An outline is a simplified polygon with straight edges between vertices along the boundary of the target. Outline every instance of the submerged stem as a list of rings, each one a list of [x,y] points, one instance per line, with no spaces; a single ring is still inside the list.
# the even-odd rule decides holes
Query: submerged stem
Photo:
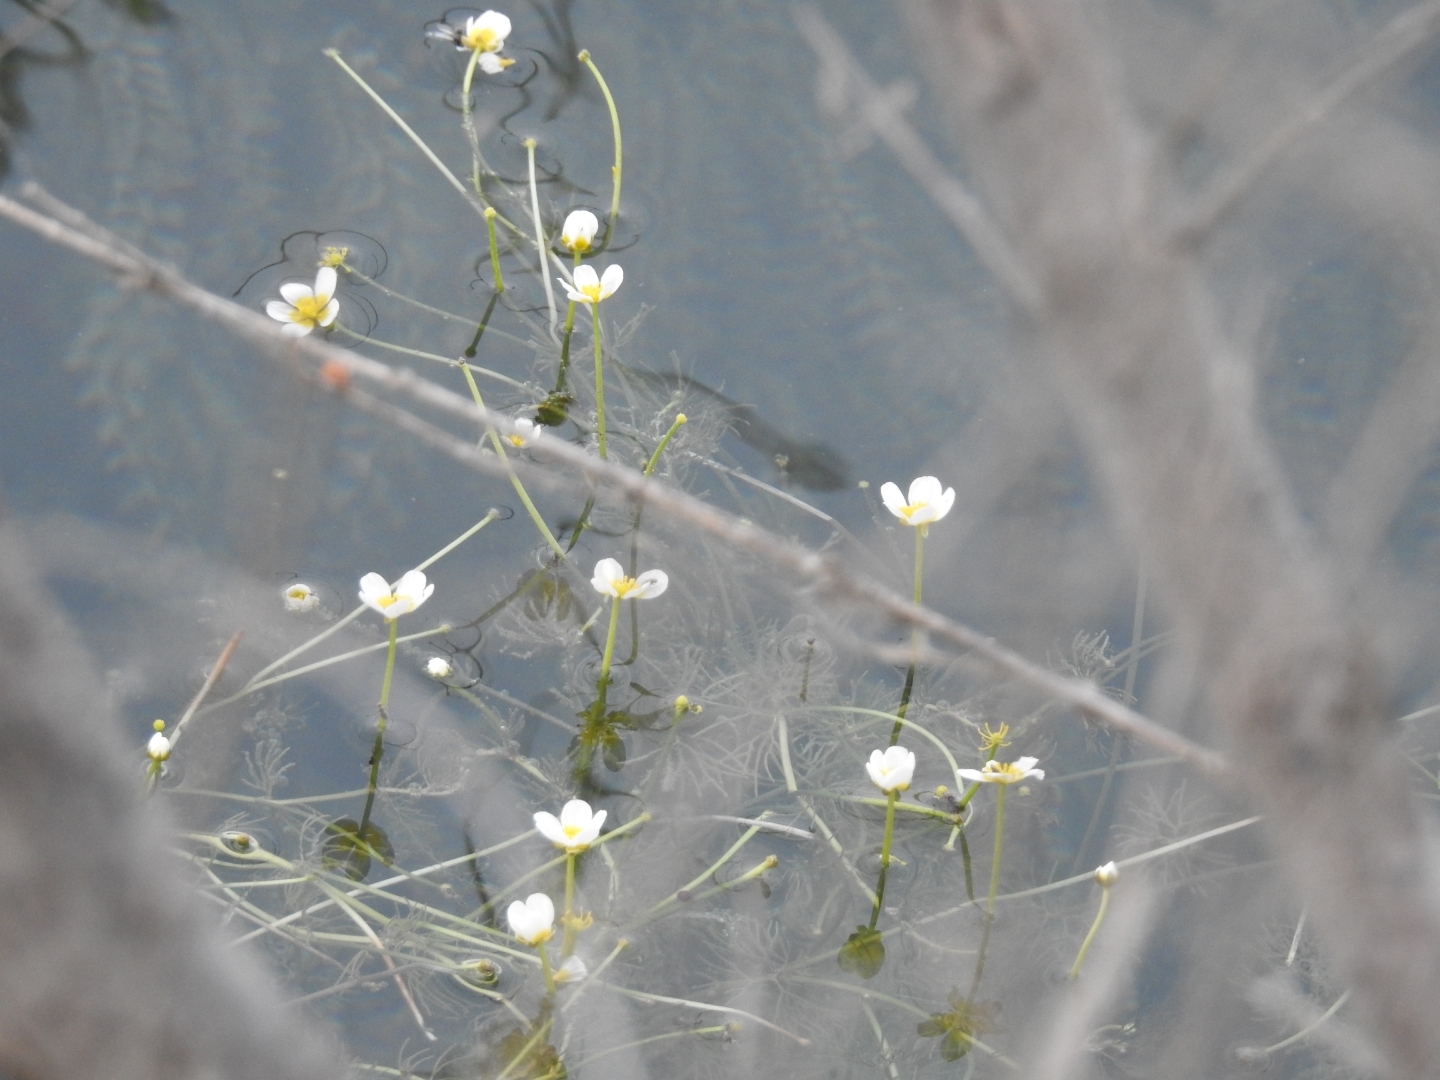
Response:
[[[606,434],[606,424],[603,382],[601,325],[599,321],[599,300],[591,304],[595,359],[595,386],[597,417],[598,454],[601,459],[607,459]]]
[[[897,720],[892,730],[889,745],[897,745],[911,698],[917,670],[917,664],[913,659],[908,668],[899,706],[896,711]],[[922,525],[915,528],[915,552],[913,586],[913,601],[918,607],[922,602],[923,546],[927,526]],[[911,638],[913,647],[918,648],[920,636],[918,631],[912,630]]]
[[[869,926],[870,931],[875,929],[880,915],[885,889],[891,851],[896,802],[899,794],[893,790],[887,793],[887,802],[885,826],[881,855],[881,863]]]
[[[398,620],[392,618],[389,622],[389,643],[386,665],[378,707],[377,733],[371,757],[366,801],[360,822],[356,832],[357,838],[364,842],[374,803],[378,780],[378,773],[384,749],[384,735],[388,721],[388,701],[392,684],[398,629]]]
[[[998,784],[994,845],[992,859],[991,876],[981,943],[978,951],[976,967],[967,1001],[973,1003],[983,973],[993,920],[998,889],[1003,846],[1004,814],[1005,799],[1008,788],[1007,784]]]
[[[576,868],[577,855],[572,852],[566,852],[566,874],[564,908],[562,919],[562,945],[561,956],[562,962],[570,956],[573,950],[575,932],[573,923]]]
[[[1095,918],[1088,932],[1081,945],[1068,976],[1069,980],[1073,981],[1077,979],[1082,965],[1106,915],[1110,894],[1110,886],[1102,885],[1101,902]]]

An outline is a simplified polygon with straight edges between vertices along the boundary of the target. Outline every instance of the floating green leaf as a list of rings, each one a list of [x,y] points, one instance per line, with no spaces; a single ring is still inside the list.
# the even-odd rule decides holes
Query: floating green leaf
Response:
[[[326,825],[326,835],[322,850],[322,863],[327,869],[336,870],[355,881],[363,880],[370,869],[372,854],[388,865],[394,861],[394,849],[385,832],[373,822],[368,822],[362,832],[358,821],[344,817]]]
[[[885,958],[885,950],[881,933],[877,930],[861,925],[847,940],[840,950],[837,959],[842,970],[869,980],[882,969]]]
[[[917,1025],[917,1033],[924,1038],[941,1037],[940,1052],[946,1061],[952,1062],[963,1058],[973,1046],[974,1037],[996,1030],[995,1017],[998,1011],[998,1003],[971,1003],[952,990],[948,997],[952,1009],[931,1016]]]

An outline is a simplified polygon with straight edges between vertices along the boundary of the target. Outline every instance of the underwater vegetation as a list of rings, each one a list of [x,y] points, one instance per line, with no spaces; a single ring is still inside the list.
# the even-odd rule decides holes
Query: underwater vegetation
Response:
[[[1349,121],[1409,169],[1391,208],[1307,132],[1365,81],[1343,66],[1339,88],[1311,74],[1357,45],[1362,75],[1418,52],[1440,19],[1327,6],[1307,32],[1308,65],[1271,97],[1302,102],[1293,163],[1250,110],[1216,101],[1232,67],[1251,71],[1230,13],[1123,3],[1111,47],[1134,85],[1112,80],[1093,29],[1066,3],[1018,2],[974,26],[931,4],[900,5],[913,37],[866,32],[870,12],[722,1],[659,15],[645,4],[394,11],[340,25],[318,57],[288,10],[236,30],[245,40],[219,51],[194,7],[152,24],[91,4],[83,33],[132,125],[81,142],[126,181],[85,207],[114,233],[33,184],[0,205],[11,219],[36,206],[63,244],[89,238],[125,283],[78,306],[70,352],[149,548],[132,563],[75,520],[36,526],[51,577],[80,612],[166,656],[168,687],[112,666],[131,724],[133,786],[177,825],[173,856],[240,949],[263,957],[299,1011],[330,1030],[354,1074],[408,1077],[1010,1076],[1424,1076],[1433,912],[1421,881],[1437,791],[1429,502],[1436,419],[1425,309],[1433,152],[1395,126]],[[1179,94],[1141,39],[1215,46]],[[296,118],[246,57],[292,71],[312,107]],[[929,64],[934,112],[911,83],[869,78]],[[891,203],[878,176],[899,164],[915,190]],[[194,180],[243,230],[179,196]],[[941,163],[951,136],[965,148],[963,180]],[[916,247],[899,225],[924,207],[929,225]],[[749,168],[774,182],[760,199],[736,178]],[[692,129],[721,100],[727,127]],[[157,537],[198,539],[188,558]]]

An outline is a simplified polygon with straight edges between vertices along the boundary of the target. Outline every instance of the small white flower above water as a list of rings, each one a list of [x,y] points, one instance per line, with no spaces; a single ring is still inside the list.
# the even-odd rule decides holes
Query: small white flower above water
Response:
[[[534,813],[534,826],[543,836],[568,854],[577,854],[584,851],[597,840],[608,811],[594,812],[585,800],[574,799],[567,802],[562,808],[559,817],[544,811]]]
[[[599,222],[595,214],[588,210],[580,209],[571,212],[565,220],[560,237],[561,245],[577,255],[589,250],[599,229]]]
[[[434,590],[434,584],[427,584],[425,573],[418,570],[410,570],[392,588],[379,573],[367,573],[360,581],[359,600],[385,617],[387,621],[416,610],[430,597]]]
[[[559,984],[579,982],[587,976],[588,969],[584,962],[576,955],[571,955],[554,973],[554,981]]]
[[[883,750],[873,750],[865,769],[872,782],[884,793],[904,791],[911,785],[916,763],[914,752],[895,744]]]
[[[158,763],[163,762],[170,757],[172,743],[162,732],[157,730],[151,737],[147,745],[146,753],[152,762]]]
[[[993,760],[986,761],[982,770],[966,769],[957,769],[957,777],[964,781],[1004,784],[1008,785],[1030,778],[1043,779],[1045,775],[1044,770],[1035,768],[1039,760],[1034,757],[1022,757],[1011,763],[1003,763]]]
[[[287,587],[282,593],[282,600],[286,611],[294,613],[306,613],[315,609],[319,603],[319,595],[308,585],[297,582]]]
[[[538,946],[552,938],[555,912],[553,903],[545,893],[533,893],[525,901],[512,901],[507,910],[507,921],[514,935],[523,943],[530,946]]]
[[[337,284],[337,272],[332,266],[326,265],[319,269],[313,287],[297,282],[289,282],[281,285],[279,290],[284,300],[273,300],[267,303],[265,310],[270,317],[282,323],[282,332],[293,337],[305,336],[318,327],[325,328],[333,324],[338,316],[339,302],[334,296]]]
[[[596,304],[614,294],[623,283],[623,270],[617,263],[606,268],[603,275],[598,275],[593,267],[587,264],[575,268],[573,285],[563,279],[557,279],[565,289],[569,300],[590,305]]]
[[[442,680],[450,677],[454,672],[453,666],[446,658],[435,656],[429,659],[425,666],[426,674],[433,679]]]
[[[1096,884],[1104,888],[1110,888],[1119,882],[1121,875],[1116,864],[1113,860],[1095,869],[1093,876]]]
[[[513,421],[515,428],[513,433],[499,436],[502,440],[517,448],[523,448],[533,445],[543,434],[543,427],[530,419],[524,418],[518,418]]]
[[[638,599],[655,598],[664,593],[668,587],[668,576],[663,570],[653,569],[640,574],[638,578],[631,578],[625,575],[620,563],[612,558],[606,558],[596,564],[591,584],[597,592],[619,599],[629,598]]]
[[[941,520],[949,513],[955,498],[954,488],[943,489],[937,477],[923,476],[912,481],[907,496],[902,495],[897,485],[887,481],[881,488],[882,501],[888,510],[907,524],[925,530],[929,524]]]
[[[514,63],[513,59],[498,56],[512,30],[511,20],[505,14],[492,10],[488,10],[479,15],[468,17],[463,24],[458,26],[442,22],[427,31],[427,36],[450,41],[458,50],[476,52],[478,66],[487,74],[498,74]]]

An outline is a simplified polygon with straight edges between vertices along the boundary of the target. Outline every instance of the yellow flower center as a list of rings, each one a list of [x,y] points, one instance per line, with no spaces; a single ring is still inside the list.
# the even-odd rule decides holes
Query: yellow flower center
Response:
[[[287,594],[288,597],[295,600],[303,600],[309,595],[310,591],[308,588],[297,587],[289,590]]]
[[[638,587],[638,583],[636,579],[628,577],[622,577],[613,583],[613,587],[617,598],[624,598]]]
[[[329,266],[333,268],[338,268],[342,267],[348,255],[348,247],[329,246],[325,250],[320,261],[320,266]]]
[[[565,244],[573,253],[580,254],[590,249],[591,243],[589,239],[582,235],[576,235],[565,240]]]
[[[579,826],[569,825],[563,825],[562,829],[567,839],[572,839],[582,832],[583,828]]]
[[[586,297],[589,303],[598,304],[601,299],[602,285],[598,282],[592,285],[586,284],[576,290]]]
[[[517,448],[521,448],[526,445],[526,441],[524,437],[518,434],[509,434],[501,437]]]
[[[387,608],[399,601],[400,597],[394,594],[379,596],[376,600],[380,607]]]
[[[1011,783],[1024,779],[1024,772],[1012,763],[997,763],[992,760],[986,763],[984,771],[994,776],[992,782]]]
[[[292,322],[302,325],[313,327],[317,327],[325,309],[331,298],[313,295],[308,297],[302,297],[292,305],[292,310],[289,317]]]
[[[501,46],[500,40],[492,28],[484,26],[478,26],[471,29],[462,39],[462,43],[466,48],[481,52],[496,52]]]

